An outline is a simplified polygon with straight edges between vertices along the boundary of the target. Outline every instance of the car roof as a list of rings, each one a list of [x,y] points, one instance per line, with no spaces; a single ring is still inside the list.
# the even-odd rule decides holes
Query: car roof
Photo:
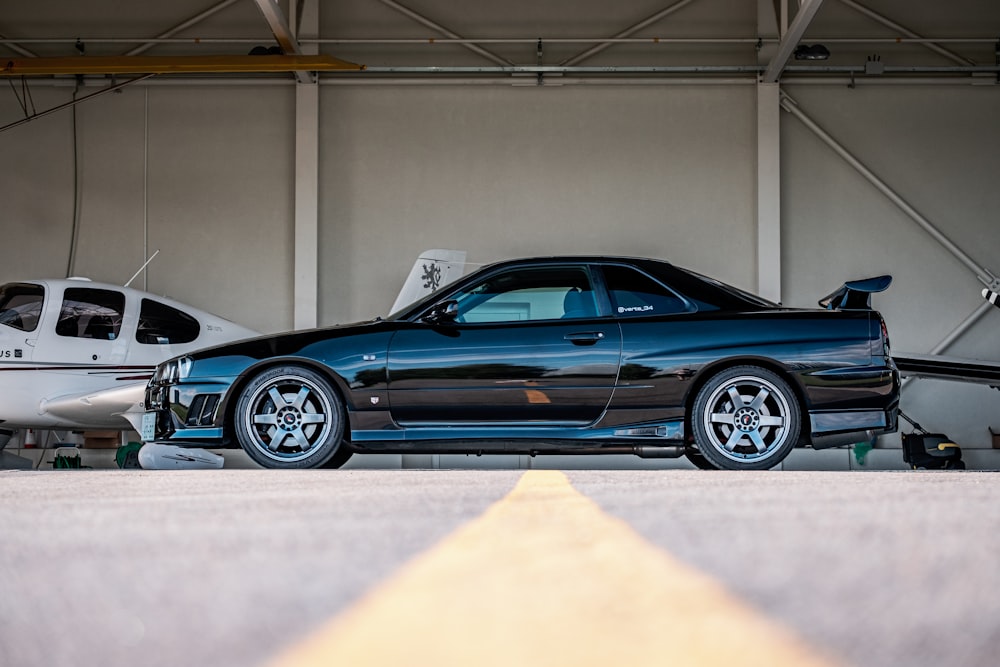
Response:
[[[554,255],[509,259],[499,261],[485,265],[455,282],[454,287],[466,283],[474,276],[511,267],[540,266],[566,264],[628,265],[642,270],[696,304],[699,310],[755,310],[781,307],[758,296],[717,280],[677,266],[665,260],[651,258],[607,255]],[[405,318],[419,311],[440,296],[435,293],[427,296],[396,313],[391,314],[390,318],[400,317]]]

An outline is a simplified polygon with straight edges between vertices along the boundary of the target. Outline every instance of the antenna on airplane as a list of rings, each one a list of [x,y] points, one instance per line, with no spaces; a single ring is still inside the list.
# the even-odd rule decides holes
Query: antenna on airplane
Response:
[[[145,262],[135,273],[124,285],[124,287],[129,287],[132,282],[141,274],[155,257],[159,254],[160,250],[158,248]]]

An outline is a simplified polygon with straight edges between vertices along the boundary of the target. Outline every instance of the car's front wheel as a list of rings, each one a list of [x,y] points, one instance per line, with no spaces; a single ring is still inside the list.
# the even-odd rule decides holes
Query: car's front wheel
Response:
[[[797,399],[787,382],[770,370],[754,366],[737,366],[721,372],[711,378],[700,390],[694,404],[692,424],[700,453],[716,468],[734,470],[764,470],[776,466],[787,456],[798,440],[801,426],[801,413]]]
[[[255,462],[267,468],[297,469],[322,467],[336,455],[341,445],[344,432],[344,411],[337,393],[326,378],[311,369],[298,366],[281,366],[262,371],[240,392],[235,411],[235,432],[242,447]]]

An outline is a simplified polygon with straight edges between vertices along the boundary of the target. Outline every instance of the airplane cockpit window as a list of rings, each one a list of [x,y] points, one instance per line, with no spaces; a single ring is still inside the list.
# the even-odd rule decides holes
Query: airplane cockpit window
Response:
[[[59,319],[56,325],[56,333],[61,336],[102,340],[115,340],[119,335],[125,303],[124,294],[109,290],[89,288],[66,288]]]
[[[40,285],[25,283],[9,283],[0,287],[0,323],[27,332],[35,331],[41,315],[44,298],[44,288]]]
[[[136,333],[136,341],[143,344],[178,344],[192,342],[197,338],[200,332],[200,325],[193,317],[173,307],[148,299],[143,299],[141,303],[140,317]]]

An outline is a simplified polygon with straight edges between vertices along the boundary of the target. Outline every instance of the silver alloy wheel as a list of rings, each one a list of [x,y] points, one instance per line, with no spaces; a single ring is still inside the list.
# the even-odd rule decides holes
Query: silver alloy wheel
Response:
[[[336,422],[336,411],[327,392],[304,374],[290,373],[271,378],[254,390],[246,399],[247,408],[242,413],[243,426],[252,446],[266,458],[283,463],[294,463],[311,457],[326,442]]]
[[[762,469],[776,465],[794,445],[799,432],[799,413],[798,406],[786,383],[769,371],[748,367],[740,367],[721,374],[708,383],[697,401],[697,413],[700,451],[707,454],[708,459],[725,467]]]

